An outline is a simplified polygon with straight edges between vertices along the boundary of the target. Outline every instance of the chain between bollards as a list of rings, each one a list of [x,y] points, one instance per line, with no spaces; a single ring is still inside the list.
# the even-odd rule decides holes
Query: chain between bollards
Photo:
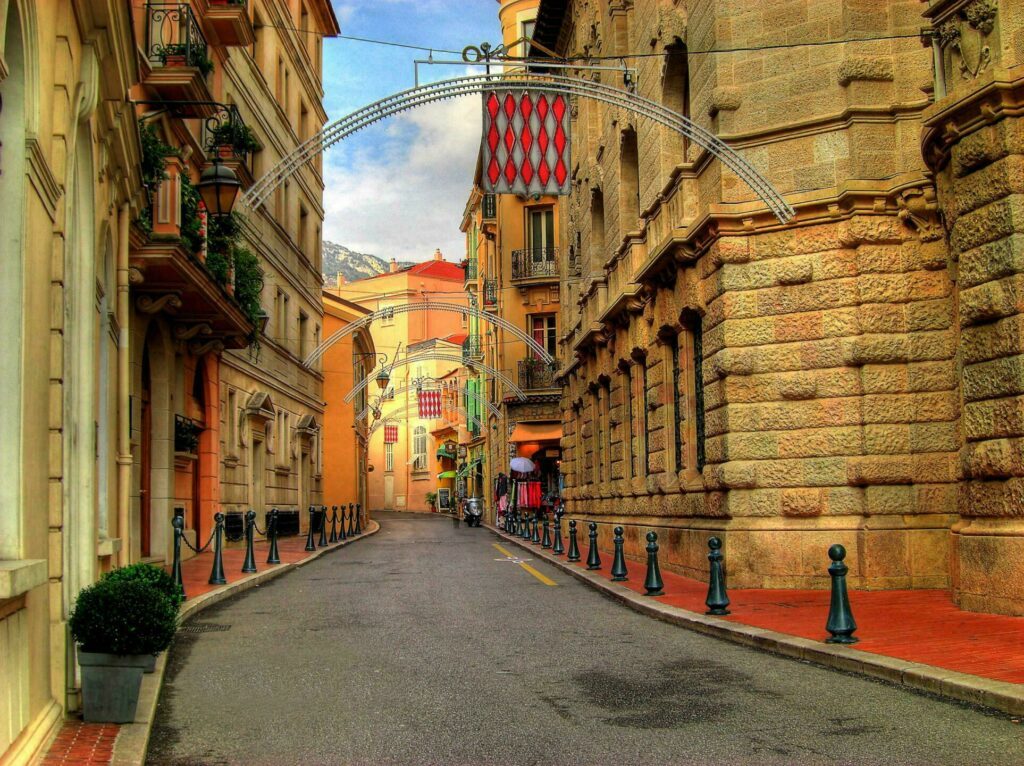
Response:
[[[826,639],[826,643],[841,644],[852,644],[858,642],[858,638],[851,635],[856,631],[857,627],[852,614],[847,589],[846,576],[849,570],[844,561],[847,554],[845,547],[837,543],[829,548],[828,555],[832,562],[828,570],[831,580],[831,589],[830,606],[826,625],[826,629],[832,636]]]
[[[658,558],[659,547],[657,543],[657,534],[653,531],[649,531],[646,536],[647,542],[646,550],[647,552],[647,570],[644,585],[646,596],[657,596],[664,595],[664,585],[660,570]]]
[[[215,522],[214,539],[214,558],[210,577],[208,583],[212,585],[222,585],[227,583],[224,572],[222,550],[223,545],[224,515],[222,512],[217,512],[214,517]]]
[[[578,544],[577,533],[577,521],[573,518],[569,523],[569,546],[567,560],[571,562],[577,562],[581,558]]]
[[[183,598],[187,597],[184,588],[182,574],[181,549],[181,542],[183,534],[184,520],[182,516],[175,515],[172,520],[173,533],[174,537],[173,544],[173,554],[172,579],[179,589]]]
[[[723,560],[722,547],[722,540],[714,535],[708,541],[709,552],[707,556],[709,563],[709,582],[707,595],[705,603],[708,608],[705,614],[710,615],[722,616],[730,614],[728,607],[730,603],[726,590],[726,583]]]
[[[597,543],[598,537],[598,525],[594,522],[590,522],[589,527],[589,545],[587,561],[587,570],[598,570],[602,567]]]
[[[241,572],[246,573],[253,573],[257,572],[254,553],[254,538],[256,522],[255,523],[256,512],[251,509],[246,512],[245,521],[246,552]]]
[[[278,521],[279,511],[275,507],[270,513],[270,517],[267,526],[267,535],[269,539],[269,548],[267,562],[265,562],[269,565],[281,564],[278,547]]]
[[[614,529],[614,553],[611,571],[611,580],[616,582],[628,580],[628,573],[625,561],[624,550],[623,527],[617,525]]]

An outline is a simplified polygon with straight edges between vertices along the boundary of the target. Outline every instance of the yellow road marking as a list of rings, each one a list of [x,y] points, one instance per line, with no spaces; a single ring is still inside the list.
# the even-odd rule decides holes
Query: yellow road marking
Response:
[[[517,561],[520,567],[535,577],[544,584],[550,586],[556,586],[555,582],[541,573],[530,565],[522,561]],[[518,557],[508,551],[499,544],[493,543],[494,547],[511,560],[516,560]]]

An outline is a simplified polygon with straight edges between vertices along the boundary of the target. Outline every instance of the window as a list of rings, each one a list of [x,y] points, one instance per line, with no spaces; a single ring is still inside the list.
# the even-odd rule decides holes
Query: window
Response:
[[[591,274],[596,275],[603,273],[605,257],[604,198],[601,190],[596,189],[592,191],[591,208],[591,230],[590,234],[591,268]]]
[[[596,484],[601,481],[601,469],[602,459],[600,455],[600,433],[601,429],[600,414],[601,410],[600,401],[600,389],[596,387],[591,390],[591,471],[592,481]]]
[[[380,321],[381,326],[394,326],[394,314],[393,310],[387,312],[381,316]],[[386,305],[380,305],[378,309],[384,309],[393,308]]]
[[[638,449],[638,432],[634,418],[635,408],[633,398],[633,384],[631,371],[633,367],[627,362],[623,362],[620,366],[622,376],[621,389],[623,394],[624,418],[624,424],[626,431],[626,448],[629,457],[628,461],[629,471],[628,478],[634,478],[637,474],[636,457]]]
[[[308,314],[300,310],[299,314],[298,337],[299,357],[304,360],[309,353],[307,335],[309,320]]]
[[[285,104],[285,83],[286,71],[283,57],[278,56],[276,79],[276,92],[275,94],[278,101],[282,106]]]
[[[542,346],[553,358],[557,350],[557,323],[555,314],[544,314],[542,315],[533,315],[529,317],[530,332],[534,340]],[[539,355],[534,352],[534,357],[539,359]]]
[[[426,428],[423,426],[418,426],[414,429],[413,448],[414,452],[413,469],[416,471],[425,471],[427,467],[427,441]]]
[[[394,444],[389,442],[390,443],[385,443],[385,472],[393,472],[394,468]]]
[[[304,141],[312,135],[310,131],[309,122],[309,112],[304,101],[300,100],[299,141]]]
[[[666,55],[664,73],[662,102],[667,108],[688,118],[690,117],[690,88],[688,64],[688,55],[686,45],[677,39],[673,44],[666,46],[665,51]],[[666,163],[670,169],[685,160],[686,143],[683,137],[664,129],[662,133],[666,151]]]
[[[236,455],[238,446],[238,423],[237,390],[228,388],[227,397],[227,419],[226,450],[228,455]]]
[[[319,324],[314,324],[313,343],[313,350],[319,349],[321,342],[321,328]],[[320,359],[316,364],[316,369],[320,369],[321,365]],[[363,410],[361,407],[359,411]]]
[[[638,371],[637,380],[638,387],[637,396],[637,404],[640,423],[639,433],[642,440],[641,444],[643,459],[643,475],[648,475],[650,471],[648,440],[648,418],[647,395],[648,385],[646,359],[640,358],[637,362]]]
[[[620,187],[622,219],[620,234],[624,235],[636,227],[640,214],[640,198],[637,137],[635,130],[629,129],[623,131],[620,144]]]
[[[277,295],[275,303],[275,309],[277,324],[277,342],[287,348],[288,342],[289,318],[289,297],[280,287],[277,291]]]
[[[262,70],[265,50],[265,39],[264,24],[262,19],[257,12],[253,17],[254,36],[254,40],[251,51],[252,58],[258,69]]]
[[[526,211],[527,221],[527,240],[532,253],[532,261],[537,262],[545,260],[550,260],[554,257],[551,249],[554,245],[554,216],[552,208],[533,208]]]
[[[603,404],[602,419],[602,433],[601,438],[603,443],[601,453],[601,460],[605,464],[604,475],[607,480],[612,480],[612,464],[611,411],[611,387],[609,378],[601,381],[601,399]]]
[[[308,260],[310,254],[307,252],[308,242],[308,220],[309,216],[306,207],[300,204],[297,244],[300,251]]]

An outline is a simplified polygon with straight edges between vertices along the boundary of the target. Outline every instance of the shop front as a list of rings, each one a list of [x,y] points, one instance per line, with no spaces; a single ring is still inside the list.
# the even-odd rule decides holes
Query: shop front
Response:
[[[495,480],[494,493],[498,507],[502,507],[501,494],[503,490],[508,492],[507,504],[513,504],[519,510],[534,514],[539,512],[551,513],[561,496],[562,479],[561,470],[561,443],[562,429],[559,421],[517,423],[509,438],[509,453],[512,457],[504,478],[500,474]]]

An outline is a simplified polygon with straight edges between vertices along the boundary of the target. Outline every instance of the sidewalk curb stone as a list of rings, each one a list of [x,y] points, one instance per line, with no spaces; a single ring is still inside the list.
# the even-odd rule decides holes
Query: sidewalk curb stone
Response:
[[[811,662],[831,668],[879,679],[936,695],[1017,715],[1024,715],[1024,685],[994,680],[838,645],[830,645],[757,627],[736,623],[657,602],[625,587],[528,545],[493,528],[488,529],[501,540],[530,551],[536,557],[602,592],[622,604],[650,617],[741,645]]]
[[[165,673],[167,652],[158,656],[155,672],[144,676],[135,722],[122,726],[114,746],[111,766],[143,766],[148,748],[150,734]],[[277,565],[233,582],[218,590],[208,592],[185,602],[181,607],[179,619],[183,622],[203,610],[227,598],[232,597],[309,563],[323,555],[347,546],[380,532],[380,524],[373,520],[368,520],[368,526],[360,535],[318,550],[300,561]]]

